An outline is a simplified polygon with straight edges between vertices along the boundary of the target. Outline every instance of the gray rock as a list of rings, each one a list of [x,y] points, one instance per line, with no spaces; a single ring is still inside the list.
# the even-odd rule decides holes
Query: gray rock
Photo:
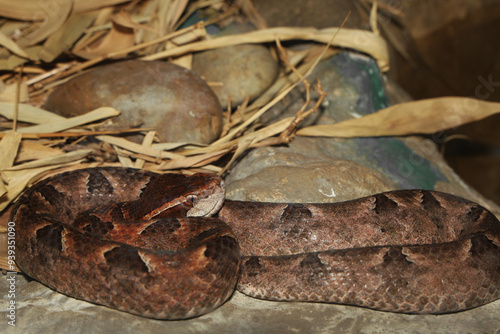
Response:
[[[159,61],[152,62],[134,61],[124,61],[96,68],[76,77],[56,88],[49,96],[44,107],[65,116],[73,116],[83,114],[100,106],[111,106],[123,113],[119,116],[108,122],[107,127],[117,128],[148,127],[154,128],[162,141],[177,142],[193,142],[207,144],[219,137],[222,125],[222,110],[217,98],[204,81],[191,71],[171,63]]]
[[[379,172],[352,161],[328,156],[315,145],[313,140],[306,138],[297,138],[289,147],[271,148],[264,148],[255,150],[244,159],[240,163],[227,178],[227,197],[234,200],[264,201],[277,202],[304,202],[315,203],[341,201],[365,196],[397,188],[396,184],[388,177]]]
[[[192,69],[207,81],[212,84],[212,88],[218,97],[220,104],[226,106],[228,102],[228,98],[231,98],[231,105],[234,107],[242,103],[245,98],[249,96],[251,100],[258,96],[268,88],[274,81],[278,73],[278,65],[268,49],[261,45],[253,45],[249,44],[232,46],[201,52],[194,55]]]

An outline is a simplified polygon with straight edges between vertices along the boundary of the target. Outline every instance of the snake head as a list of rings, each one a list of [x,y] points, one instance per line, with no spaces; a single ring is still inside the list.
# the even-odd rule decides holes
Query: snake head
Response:
[[[134,218],[143,220],[162,217],[197,216],[209,216],[215,213],[221,208],[224,198],[225,193],[223,179],[214,174],[196,174],[189,176],[188,175],[167,173],[158,176],[146,187],[140,200],[133,204],[129,211],[137,213],[129,216]]]
[[[225,196],[225,189],[223,180],[219,177],[215,175],[202,174],[204,179],[206,179],[205,185],[195,194],[190,194],[186,196],[186,200],[192,204],[192,208],[187,213],[187,217],[207,217],[213,215],[219,211],[223,204]]]

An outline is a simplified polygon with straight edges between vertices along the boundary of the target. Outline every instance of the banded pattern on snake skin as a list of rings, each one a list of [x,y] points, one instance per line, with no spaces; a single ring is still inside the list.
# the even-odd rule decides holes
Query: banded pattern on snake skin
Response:
[[[280,204],[274,203],[226,202],[219,215],[222,220],[229,224],[235,233],[243,253],[242,273],[238,285],[238,290],[248,295],[268,300],[291,301],[295,300],[338,303],[362,306],[380,310],[408,313],[448,313],[472,308],[500,298],[500,223],[490,212],[475,203],[449,194],[420,190],[405,190],[379,194],[347,202],[324,204]]]
[[[224,194],[218,177],[209,175],[188,177],[178,174],[167,174],[158,179],[156,174],[132,169],[110,168],[97,168],[64,173],[42,181],[32,187],[19,199],[10,217],[17,227],[17,264],[25,273],[52,288],[68,295],[142,316],[163,319],[183,319],[210,312],[230,297],[237,281],[240,261],[238,245],[229,226],[214,218],[183,218],[193,213],[200,216],[212,214],[220,208]]]
[[[198,174],[188,177],[178,174],[160,174],[124,168],[93,168],[61,174],[35,184],[17,202],[10,216],[17,226],[18,265],[27,274],[62,293],[146,317],[165,319],[189,318],[211,311],[228,299],[237,283],[238,290],[253,297],[275,300],[328,302],[354,305],[387,311],[413,313],[447,313],[473,308],[500,298],[500,223],[490,212],[473,202],[451,195],[432,191],[408,190],[389,192],[342,203],[320,204],[289,204],[224,201],[223,181],[216,176]],[[217,218],[207,218],[222,207]]]

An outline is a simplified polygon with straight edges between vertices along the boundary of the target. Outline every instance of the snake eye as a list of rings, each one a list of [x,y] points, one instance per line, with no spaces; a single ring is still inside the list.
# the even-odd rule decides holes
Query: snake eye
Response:
[[[187,202],[193,205],[195,204],[197,200],[197,196],[195,195],[190,195],[186,196],[186,198]]]

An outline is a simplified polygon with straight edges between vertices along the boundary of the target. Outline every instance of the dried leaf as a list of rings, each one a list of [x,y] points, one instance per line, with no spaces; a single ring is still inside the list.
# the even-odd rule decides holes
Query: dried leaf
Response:
[[[104,7],[114,5],[131,1],[132,0],[75,0],[71,1],[65,0],[58,0],[51,3],[49,1],[33,0],[0,0],[0,15],[6,17],[13,18],[18,20],[31,21],[43,20],[47,15],[55,15],[56,12],[55,7],[60,4],[64,4],[70,1],[73,8],[73,13],[78,13],[85,12]]]
[[[16,43],[1,32],[0,33],[0,45],[6,48],[12,52],[13,53],[24,58],[29,58],[29,55]]]
[[[28,92],[28,86],[25,82],[21,82],[19,86],[19,95],[17,98],[16,93],[16,92],[18,88],[18,84],[17,83],[13,83],[6,86],[5,87],[0,93],[0,101],[3,102],[9,102],[14,103],[17,99],[19,102],[23,102],[28,101],[29,97]]]
[[[120,12],[113,16],[112,20],[120,26],[132,29],[143,29],[148,30],[153,32],[157,32],[155,30],[145,25],[136,22],[132,20],[132,18],[129,12],[124,11],[120,11]]]
[[[18,104],[18,113],[17,117],[18,121],[35,124],[42,124],[61,121],[66,119],[66,118],[40,108],[27,104]],[[12,120],[14,116],[14,103],[6,102],[0,102],[0,115],[8,119]]]
[[[60,29],[70,14],[73,6],[73,0],[65,0],[61,1],[56,1],[42,2],[38,1],[43,16],[37,16],[43,20],[41,24],[35,22],[36,30],[20,37],[17,43],[22,47],[34,45],[42,41]],[[18,7],[22,7],[26,4],[22,2],[16,1]],[[34,16],[31,16],[30,20],[32,20]],[[31,3],[29,0],[27,3]]]
[[[134,164],[131,158],[129,157],[130,153],[129,151],[124,150],[119,147],[115,145],[112,145],[113,149],[116,151],[118,159],[121,165],[124,167],[132,168],[134,165]]]
[[[158,36],[162,36],[172,33],[188,2],[187,0],[166,0],[164,1],[158,1],[154,2],[154,10],[152,7],[153,13],[148,24],[152,31],[156,31],[154,35],[146,31],[144,35],[145,41],[148,41]],[[157,44],[149,49],[151,52],[165,49],[166,44],[163,42]]]
[[[12,133],[12,132],[5,135],[0,142],[0,170],[3,170],[7,168],[12,166],[15,160],[21,141],[21,135],[18,133]],[[3,196],[8,190],[2,180],[0,178],[0,196]]]
[[[188,0],[172,0],[167,6],[163,5],[167,10],[165,17],[165,21],[163,24],[166,28],[165,32],[170,32],[174,30],[174,28],[185,9],[188,3]]]
[[[111,136],[96,136],[96,138],[107,143],[118,146],[127,150],[157,158],[168,159],[173,159],[178,158],[183,156],[176,154],[155,149],[137,144],[122,138],[119,138]]]
[[[430,134],[455,127],[485,118],[500,111],[500,103],[483,101],[471,98],[457,97],[443,97],[409,102],[395,105],[357,119],[352,119],[334,124],[310,126],[297,131],[297,135],[310,136],[342,137],[346,138],[355,137],[390,136],[398,136],[414,134]]]
[[[63,153],[61,149],[48,146],[43,144],[37,140],[22,140],[15,162],[18,164],[24,161],[36,160],[39,159],[59,155]]]
[[[216,145],[215,142],[209,146],[196,149],[192,149],[185,152],[184,153],[186,156],[211,152],[219,150],[226,149],[237,146],[239,141],[241,140],[245,141],[249,140],[253,143],[257,143],[265,139],[279,134],[288,128],[288,127],[295,117],[287,117],[259,130],[252,132],[233,140],[226,143],[221,143]]]
[[[59,121],[19,129],[18,132],[23,133],[51,133],[60,131],[68,129],[99,120],[119,115],[121,113],[114,108],[108,107],[102,107],[87,113],[83,115],[77,116]]]
[[[201,147],[199,146],[205,147],[206,145],[201,144],[197,143],[181,142],[166,142],[162,143],[155,143],[151,145],[152,148],[160,150],[164,150],[168,151],[177,149],[182,147],[188,149],[195,147]]]
[[[21,134],[16,132],[10,132],[5,135],[0,142],[0,170],[8,168],[12,166],[15,160],[21,141]]]
[[[121,20],[113,20],[112,26],[109,32],[101,39],[97,42],[80,50],[74,48],[73,53],[79,56],[87,59],[91,59],[109,54],[115,52],[130,48],[134,45],[135,36],[134,35],[134,29],[129,27],[120,25],[119,21],[123,21],[123,16],[130,15],[127,13],[121,13],[119,16]],[[128,20],[130,20],[129,16]]]
[[[55,156],[48,157],[36,160],[19,165],[4,169],[4,171],[13,171],[29,169],[42,167],[49,166],[53,166],[67,163],[77,161],[75,160],[80,160],[88,156],[92,151],[91,149],[81,149],[83,150],[78,150],[62,154]]]
[[[164,162],[159,165],[158,169],[163,170],[167,170],[183,168],[201,167],[211,163],[212,162],[217,160],[224,155],[229,152],[228,148],[223,150],[221,150],[199,155],[187,157],[181,157]]]
[[[28,61],[28,59],[23,57],[18,56],[13,54],[8,57],[4,59],[0,59],[0,70],[12,70]],[[38,55],[43,46],[40,45],[35,45],[35,46],[24,48],[24,51],[28,54],[28,58],[32,60],[39,60]]]
[[[244,138],[238,141],[238,144],[236,149],[231,159],[221,171],[220,174],[221,175],[231,168],[231,167],[238,157],[240,157],[250,146],[255,140],[254,136],[249,138]]]
[[[187,53],[228,46],[244,44],[273,42],[277,39],[282,41],[289,40],[311,40],[327,44],[332,41],[332,37],[337,34],[332,43],[335,46],[354,49],[368,54],[375,58],[381,71],[387,71],[389,68],[389,59],[387,45],[383,38],[374,33],[364,30],[342,28],[339,32],[339,28],[328,28],[319,30],[314,28],[290,27],[283,28],[272,28],[263,30],[253,31],[248,33],[225,36],[189,44],[143,57],[144,60],[155,60],[173,56],[179,56]]]
[[[85,12],[101,8],[115,5],[129,2],[132,0],[74,0],[74,12],[76,13]],[[40,0],[36,1],[40,2]]]
[[[61,165],[53,165],[36,168],[27,169],[11,171],[6,170],[2,171],[2,177],[8,181],[7,192],[4,196],[1,197],[0,204],[0,211],[3,211],[12,201],[16,199],[19,194],[22,193],[26,186],[35,180],[39,179],[46,172],[50,170],[66,166],[77,164],[82,162],[84,160],[78,160],[74,161]]]
[[[145,136],[142,142],[142,146],[149,147],[151,147],[153,143],[154,139],[156,135],[156,131],[149,131]],[[134,166],[136,168],[143,168],[145,163],[145,160],[143,159],[137,159]]]
[[[61,28],[55,32],[44,42],[42,50],[39,51],[39,58],[48,63],[52,61],[62,53],[71,49],[74,44],[84,33],[85,29],[91,25],[97,14],[95,11],[90,13],[84,13],[71,15]]]

